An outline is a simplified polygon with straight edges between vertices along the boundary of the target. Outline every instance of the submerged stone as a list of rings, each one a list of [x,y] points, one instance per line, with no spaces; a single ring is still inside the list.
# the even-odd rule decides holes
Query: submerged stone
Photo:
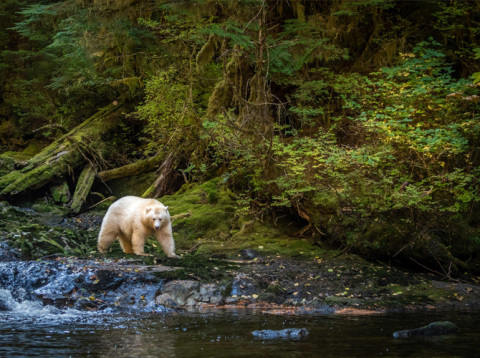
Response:
[[[307,329],[303,328],[299,329],[293,328],[288,329],[278,330],[267,330],[253,331],[251,334],[257,338],[266,339],[299,339],[308,336],[309,333]]]
[[[458,327],[454,324],[448,321],[440,321],[438,322],[433,322],[426,326],[414,329],[405,330],[394,332],[393,335],[394,338],[407,338],[417,336],[434,336],[451,334],[455,334],[459,332]]]

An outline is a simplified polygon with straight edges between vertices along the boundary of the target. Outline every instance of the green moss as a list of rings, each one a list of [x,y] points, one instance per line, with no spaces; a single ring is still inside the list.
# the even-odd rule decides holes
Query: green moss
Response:
[[[28,159],[41,152],[41,151],[45,146],[46,142],[36,140],[32,140],[31,142],[30,140],[27,146],[22,152],[24,156],[28,157]]]
[[[277,284],[271,283],[267,288],[265,291],[265,292],[276,295],[281,295],[285,293],[285,289],[281,286]]]
[[[230,191],[219,184],[218,179],[201,184],[186,184],[177,194],[162,197],[160,201],[169,208],[171,215],[190,213],[190,216],[177,220],[173,223],[174,237],[179,248],[188,249],[195,245],[200,240],[216,241],[221,242],[231,237],[231,232],[236,226],[235,210],[236,202],[236,198]]]
[[[238,205],[236,196],[222,184],[221,180],[217,178],[202,184],[192,183],[184,185],[180,191],[173,195],[164,197],[160,199],[163,204],[167,205],[172,216],[180,214],[190,213],[191,215],[177,220],[173,223],[174,238],[179,251],[195,249],[196,253],[205,255],[220,254],[230,257],[236,257],[240,250],[250,248],[257,250],[262,255],[278,254],[293,257],[303,257],[308,258],[326,254],[325,250],[313,245],[311,240],[292,237],[287,235],[300,229],[288,222],[279,221],[276,226],[270,223],[239,217],[236,212]],[[162,251],[157,247],[158,252]]]
[[[14,207],[5,202],[0,202],[0,237],[4,240],[8,241],[13,247],[20,249],[24,258],[29,259],[35,259],[54,254],[58,254],[66,256],[86,257],[96,252],[96,240],[98,231],[87,231],[62,227],[53,226],[48,223],[55,216],[61,219],[67,210],[67,209],[51,205],[37,203],[34,207],[39,211],[36,213]]]
[[[210,204],[215,204],[218,202],[219,198],[217,183],[217,181],[208,181],[203,187],[203,188],[207,197],[207,202]]]
[[[70,191],[68,185],[66,181],[65,181],[61,183],[50,187],[50,191],[52,195],[53,200],[58,203],[67,203],[70,199]]]
[[[0,169],[0,190],[4,188],[16,180],[21,177],[21,173],[18,171],[11,171],[11,169],[4,169]],[[8,168],[8,164],[7,163],[7,168]]]
[[[143,174],[117,179],[110,180],[108,183],[108,187],[112,195],[118,198],[129,195],[141,196],[149,187],[151,183],[155,181],[156,177],[156,174],[152,172],[152,173]]]
[[[18,162],[26,161],[32,157],[31,155],[23,152],[14,152],[10,151],[3,153],[0,157],[1,158],[0,160],[4,160],[13,161],[13,163]]]

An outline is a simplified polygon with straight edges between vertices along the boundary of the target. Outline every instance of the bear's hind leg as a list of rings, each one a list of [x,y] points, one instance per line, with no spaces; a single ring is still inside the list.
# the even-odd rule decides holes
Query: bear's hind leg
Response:
[[[101,229],[98,239],[97,247],[99,252],[102,253],[106,253],[107,250],[110,245],[116,240],[117,236],[117,232],[115,231],[109,230],[105,230]]]

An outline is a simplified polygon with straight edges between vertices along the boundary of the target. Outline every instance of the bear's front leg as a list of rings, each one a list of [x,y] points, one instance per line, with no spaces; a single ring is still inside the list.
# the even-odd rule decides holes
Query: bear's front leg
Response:
[[[163,249],[163,250],[168,257],[175,258],[180,258],[179,256],[175,254],[175,246],[172,234],[171,228],[167,227],[156,232],[155,235],[157,240],[161,245]]]
[[[147,235],[143,231],[139,230],[141,231],[134,231],[132,235],[132,247],[133,251],[136,255],[147,256],[151,256],[150,254],[146,254],[144,251],[145,239]]]

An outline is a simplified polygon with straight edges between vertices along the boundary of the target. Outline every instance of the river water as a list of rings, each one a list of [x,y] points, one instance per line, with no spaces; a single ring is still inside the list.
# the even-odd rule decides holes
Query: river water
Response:
[[[480,338],[480,311],[428,312],[401,314],[351,315],[345,316],[328,314],[275,315],[247,309],[221,309],[175,313],[116,313],[108,310],[92,312],[72,310],[60,310],[50,306],[43,306],[37,302],[25,301],[21,303],[9,300],[8,311],[0,312],[0,357],[203,357],[425,357],[473,357],[480,356],[478,345]],[[410,339],[393,339],[393,331],[419,327],[438,320],[450,320],[460,328],[459,335]],[[268,341],[254,338],[251,332],[256,329],[308,328],[308,337],[293,341],[279,340]],[[0,294],[9,295],[9,291],[1,290]]]

